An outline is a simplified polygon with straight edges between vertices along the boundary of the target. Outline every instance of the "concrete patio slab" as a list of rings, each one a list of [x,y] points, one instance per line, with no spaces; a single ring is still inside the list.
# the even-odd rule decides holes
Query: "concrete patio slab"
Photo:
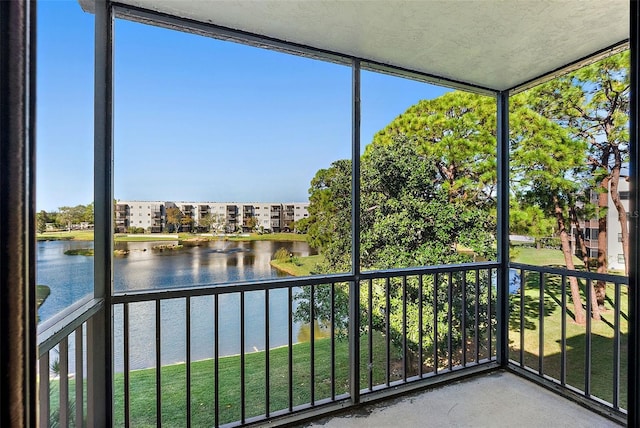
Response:
[[[596,414],[581,406],[512,373],[504,372],[495,372],[424,392],[412,394],[401,398],[365,406],[356,412],[315,421],[310,426],[349,428],[368,427],[543,427],[587,427],[591,428],[620,427],[617,423]]]

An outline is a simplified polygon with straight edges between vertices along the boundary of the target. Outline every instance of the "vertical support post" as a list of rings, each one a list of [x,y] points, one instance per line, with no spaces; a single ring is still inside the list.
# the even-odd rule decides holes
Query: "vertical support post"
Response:
[[[35,270],[35,217],[35,71],[36,51],[35,47],[36,7],[35,1],[0,2],[0,99],[0,232],[0,356],[0,395],[3,404],[0,408],[0,426],[36,426],[36,347]]]
[[[113,274],[113,146],[113,10],[110,0],[95,0],[95,7],[94,131],[94,196],[95,200],[94,265],[94,297],[105,301],[103,308],[92,321],[91,359],[89,372],[88,395],[88,422],[91,427],[112,426],[112,327],[112,312],[111,301]]]
[[[630,55],[631,59],[630,76],[630,111],[629,118],[630,174],[630,212],[629,269],[629,330],[628,353],[628,408],[627,427],[640,426],[640,294],[639,290],[640,282],[639,270],[640,262],[639,224],[640,206],[640,192],[638,168],[640,164],[640,152],[639,148],[640,128],[638,117],[640,113],[640,98],[637,93],[640,85],[639,53],[640,45],[640,3],[636,0],[630,0]]]
[[[351,197],[352,209],[351,215],[352,227],[352,238],[351,251],[353,280],[350,285],[349,300],[349,344],[350,366],[350,392],[352,403],[357,404],[360,400],[360,387],[359,383],[360,371],[360,337],[359,315],[360,283],[359,279],[360,273],[360,123],[361,119],[360,96],[360,60],[354,59],[352,63],[352,179],[351,183],[352,187]]]
[[[497,94],[497,191],[497,241],[498,250],[497,254],[499,266],[497,273],[497,306],[496,310],[497,322],[497,332],[496,336],[497,344],[497,361],[501,367],[506,368],[508,364],[508,347],[509,269],[509,95],[508,91],[502,91]]]

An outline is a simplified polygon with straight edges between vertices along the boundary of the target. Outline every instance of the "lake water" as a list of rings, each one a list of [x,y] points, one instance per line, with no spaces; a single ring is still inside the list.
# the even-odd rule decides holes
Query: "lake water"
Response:
[[[281,247],[299,257],[317,254],[306,243],[261,241],[231,242],[217,241],[187,247],[177,251],[155,251],[152,246],[176,243],[170,242],[133,242],[116,244],[116,249],[129,251],[128,255],[114,258],[114,287],[116,293],[135,290],[189,287],[206,284],[268,279],[284,275],[269,265],[273,255]],[[73,303],[92,293],[93,287],[93,257],[64,255],[67,249],[92,248],[93,242],[51,241],[37,243],[37,283],[48,285],[52,292],[38,312],[41,321],[45,321]],[[155,302],[143,302],[129,305],[130,346],[130,365],[132,369],[155,366]],[[161,323],[162,365],[186,361],[186,299],[175,299],[161,303]],[[191,323],[192,361],[213,357],[214,307],[212,296],[191,298]],[[240,353],[240,294],[219,296],[219,355],[231,355]],[[245,293],[245,352],[264,349],[265,291]],[[269,295],[270,323],[269,345],[273,347],[286,345],[288,338],[287,290],[271,290]],[[122,371],[123,323],[122,304],[114,307],[114,362],[116,371]],[[295,339],[300,326],[293,326]]]

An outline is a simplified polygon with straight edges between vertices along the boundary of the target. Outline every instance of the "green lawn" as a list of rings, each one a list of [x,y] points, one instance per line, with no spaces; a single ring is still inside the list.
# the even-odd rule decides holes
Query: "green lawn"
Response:
[[[214,359],[191,362],[191,400],[192,426],[215,426],[215,388]],[[186,423],[186,364],[177,364],[161,367],[162,409],[162,425],[169,427],[183,427]],[[154,427],[158,425],[156,419],[156,384],[155,369],[134,370],[130,374],[130,403],[131,427]],[[219,404],[220,424],[238,421],[240,417],[240,363],[240,355],[219,358]],[[247,418],[266,414],[265,393],[266,389],[265,370],[265,351],[245,354],[245,414]],[[270,403],[269,412],[286,409],[289,405],[288,347],[273,348],[269,353],[270,363],[269,379]],[[293,405],[307,404],[311,401],[310,342],[304,342],[293,345]],[[327,338],[315,340],[315,375],[313,379],[314,397],[316,401],[331,397],[331,341]],[[348,340],[335,339],[335,395],[349,392],[349,377]],[[372,367],[374,385],[385,382],[385,357],[384,338],[374,332],[374,359]],[[114,381],[114,426],[124,426],[124,377],[122,373],[116,373]],[[55,378],[51,383],[51,395],[52,422],[56,419],[59,400],[59,381]],[[367,385],[367,372],[365,368],[361,372],[360,381],[362,386]],[[75,382],[72,378],[69,383],[70,397],[74,397]],[[367,367],[368,361],[363,350],[361,361],[361,367]],[[361,341],[362,350],[367,349],[366,336]],[[399,358],[398,350],[393,349],[391,358]]]
[[[585,387],[584,379],[586,356],[586,326],[575,324],[573,316],[573,306],[567,281],[567,312],[561,311],[561,281],[558,275],[545,275],[545,291],[543,297],[544,314],[543,321],[544,327],[543,350],[539,350],[540,331],[539,308],[540,295],[538,274],[530,272],[525,279],[524,313],[525,317],[524,340],[523,347],[525,364],[535,369],[539,370],[539,356],[543,355],[543,373],[560,380],[561,364],[561,334],[562,316],[566,321],[566,362],[567,384],[581,389]],[[614,312],[613,308],[615,295],[614,284],[607,284],[607,299],[601,321],[592,320],[591,327],[592,355],[590,360],[591,368],[591,394],[599,398],[611,402],[613,387]],[[621,360],[620,375],[620,402],[622,407],[626,407],[627,394],[625,382],[627,365],[628,299],[627,286],[621,286],[620,317],[620,356]],[[564,266],[564,258],[559,250],[520,248],[515,261],[535,265]],[[519,362],[521,349],[519,324],[520,314],[520,295],[511,296],[511,311],[510,330],[511,358]],[[585,281],[580,281],[582,305],[585,305]],[[583,264],[575,257],[576,267],[583,268]]]
[[[247,236],[241,235],[230,235],[224,237],[225,240],[234,241],[287,241],[306,242],[307,236],[306,234],[288,233],[278,233],[260,234],[252,233]]]
[[[317,271],[317,265],[321,263],[324,259],[322,255],[315,255],[311,256],[294,258],[291,260],[272,260],[270,265],[293,276],[311,276],[316,269]]]
[[[540,266],[566,266],[563,254],[559,249],[538,249],[527,247],[516,247],[511,249],[512,261],[515,262]],[[573,259],[576,268],[584,268],[584,263],[580,259],[574,256]]]
[[[60,232],[51,232],[39,233],[35,236],[37,241],[58,240],[71,240],[94,241],[94,232],[91,230],[78,230],[80,231]]]

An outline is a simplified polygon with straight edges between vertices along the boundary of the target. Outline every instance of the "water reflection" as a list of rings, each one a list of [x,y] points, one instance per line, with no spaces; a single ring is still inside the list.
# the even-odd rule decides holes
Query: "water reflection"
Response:
[[[154,250],[155,246],[175,244],[173,242],[133,242],[116,244],[116,248],[127,254],[114,258],[114,287],[117,292],[162,288],[191,287],[199,285],[266,279],[284,275],[270,266],[271,256],[281,247],[299,257],[316,254],[305,242],[278,242],[262,241],[240,242],[209,242],[187,245],[179,250]],[[66,256],[64,250],[93,247],[93,242],[54,241],[38,243],[38,282],[51,286],[51,295],[38,311],[42,321],[46,320],[93,291],[93,258],[84,256]],[[155,366],[156,331],[155,302],[130,303],[129,309],[130,343],[130,369],[136,369]],[[161,364],[169,364],[186,361],[186,299],[162,300],[160,314]],[[192,361],[214,357],[214,296],[193,297],[190,301]],[[218,356],[240,354],[240,294],[219,295],[219,333]],[[245,352],[265,349],[265,291],[246,292],[244,297],[245,317]],[[284,289],[269,291],[269,346],[274,347],[285,345],[288,341],[288,291]],[[114,365],[117,372],[123,370],[123,305],[114,306]],[[301,325],[293,324],[292,334],[295,341]]]

